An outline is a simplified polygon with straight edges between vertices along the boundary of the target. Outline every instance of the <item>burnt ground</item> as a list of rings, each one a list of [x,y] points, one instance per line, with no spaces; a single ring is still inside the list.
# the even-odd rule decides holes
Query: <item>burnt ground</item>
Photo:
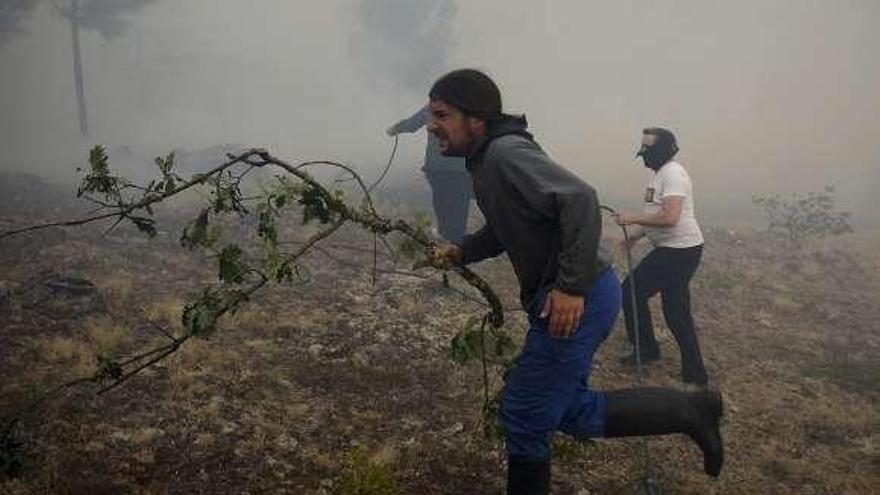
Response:
[[[471,315],[480,315],[481,306],[443,287],[436,274],[427,280],[402,274],[381,274],[374,285],[365,269],[341,264],[316,251],[307,259],[312,281],[301,286],[269,288],[224,322],[210,338],[187,343],[179,352],[106,395],[96,396],[92,386],[77,387],[40,406],[19,431],[22,476],[0,480],[0,492],[14,494],[362,493],[445,494],[503,493],[502,445],[481,437],[482,372],[478,364],[458,365],[450,359],[449,340]],[[727,402],[723,429],[728,458],[721,478],[712,481],[702,474],[699,450],[681,436],[657,438],[650,445],[658,479],[666,494],[867,494],[880,492],[880,363],[878,237],[870,232],[794,249],[759,234],[709,230],[704,262],[693,284],[693,302],[706,364]],[[149,241],[123,229],[106,236],[97,227],[49,231],[3,240],[0,261],[0,416],[7,417],[42,389],[93,370],[96,354],[128,355],[163,338],[145,322],[153,320],[174,331],[185,300],[215,278],[208,259],[180,248],[171,233]],[[642,468],[635,440],[578,443],[559,437],[554,472],[554,494],[636,493]],[[637,378],[616,361],[626,351],[624,332],[618,327],[596,356],[592,385],[610,389],[633,385]],[[671,336],[656,317],[665,359],[647,369],[647,383],[677,386],[678,356]],[[98,297],[85,302],[46,292],[43,281],[54,275],[84,278],[98,286]],[[349,230],[330,239],[327,252],[352,264],[369,265],[372,256],[349,248],[372,245]],[[515,280],[504,259],[478,267],[511,308],[517,305]],[[520,341],[524,326],[522,313],[511,311],[506,328]],[[23,222],[3,221],[0,231]]]

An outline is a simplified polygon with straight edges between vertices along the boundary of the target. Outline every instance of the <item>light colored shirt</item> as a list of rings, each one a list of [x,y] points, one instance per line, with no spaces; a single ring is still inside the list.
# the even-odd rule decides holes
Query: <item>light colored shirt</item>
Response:
[[[655,214],[661,210],[663,199],[667,197],[682,197],[681,213],[678,221],[675,225],[667,227],[645,227],[646,236],[655,247],[686,248],[702,245],[704,241],[700,228],[695,217],[695,213],[692,182],[686,170],[678,162],[670,161],[658,169],[646,188],[644,212],[648,214]]]

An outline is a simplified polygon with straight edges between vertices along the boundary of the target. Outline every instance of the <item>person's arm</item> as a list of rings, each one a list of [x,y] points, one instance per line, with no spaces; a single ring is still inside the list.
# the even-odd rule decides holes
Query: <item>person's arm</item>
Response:
[[[412,133],[417,131],[426,125],[430,116],[427,105],[411,116],[400,121],[388,128],[387,133],[392,136],[402,133]]]
[[[653,227],[671,227],[677,224],[681,216],[682,206],[685,197],[682,195],[665,195],[661,201],[661,209],[654,214],[635,213],[623,211],[619,213],[616,218],[619,225],[637,225]]]
[[[460,262],[465,265],[473,263],[498,256],[504,252],[504,249],[489,225],[484,225],[477,232],[468,235],[464,237],[459,245],[461,253]]]
[[[460,244],[448,243],[437,246],[428,252],[429,260],[439,262],[449,261],[457,264],[466,265],[499,255],[505,251],[488,225],[484,225],[480,230],[465,237]]]

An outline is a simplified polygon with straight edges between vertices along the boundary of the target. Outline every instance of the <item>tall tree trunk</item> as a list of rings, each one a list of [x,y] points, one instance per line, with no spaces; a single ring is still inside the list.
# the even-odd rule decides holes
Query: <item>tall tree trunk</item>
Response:
[[[89,138],[87,110],[85,103],[83,78],[82,69],[79,39],[79,0],[71,0],[71,13],[70,17],[72,37],[72,41],[74,62],[75,82],[77,98],[79,124],[81,135],[85,139]]]

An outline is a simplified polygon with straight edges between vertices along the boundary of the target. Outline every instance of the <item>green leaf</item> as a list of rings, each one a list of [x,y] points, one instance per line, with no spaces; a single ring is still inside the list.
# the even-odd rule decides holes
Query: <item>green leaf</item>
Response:
[[[110,379],[117,380],[123,377],[123,368],[117,361],[111,358],[99,355],[97,357],[98,364],[97,367],[96,376],[99,380]]]
[[[257,232],[258,236],[274,245],[277,244],[277,231],[275,219],[275,212],[270,207],[263,205],[258,212],[258,223]]]
[[[402,241],[398,244],[398,249],[403,257],[411,260],[416,258],[422,254],[424,250],[424,246],[420,243],[409,237],[404,237]],[[430,216],[420,211],[410,223],[422,236],[429,237],[427,234],[431,225],[431,221]]]
[[[206,289],[200,298],[194,302],[186,306],[181,318],[183,327],[187,333],[196,336],[207,336],[213,329],[219,314],[218,308],[219,304],[218,296]]]
[[[130,216],[128,218],[134,223],[138,230],[147,234],[151,238],[155,237],[157,233],[155,226],[155,222],[152,218]]]
[[[103,195],[107,198],[108,202],[116,203],[121,201],[119,190],[120,179],[110,175],[108,158],[105,149],[101,146],[96,146],[90,150],[89,159],[90,171],[81,181],[77,193],[77,197],[80,197],[87,193],[98,193]]]
[[[323,224],[329,223],[333,219],[335,215],[345,207],[340,195],[335,196],[331,195],[322,189],[307,184],[301,193],[301,196],[298,201],[303,207],[303,218],[302,223],[305,224],[313,219],[317,219]]]
[[[465,324],[462,330],[452,339],[451,346],[452,359],[458,363],[463,364],[474,359],[480,358],[482,354],[482,337],[479,325],[480,318],[475,317],[471,317]]]
[[[92,174],[99,175],[105,175],[109,174],[109,159],[106,150],[103,146],[99,145],[91,148],[89,155],[89,163]]]
[[[275,278],[276,282],[281,283],[292,283],[294,279],[294,272],[289,261],[285,261],[280,263],[275,273]]]
[[[247,272],[247,265],[242,261],[243,251],[239,246],[234,244],[224,247],[219,256],[219,276],[220,280],[226,283],[231,283],[238,284],[244,281],[244,277]]]
[[[516,345],[508,334],[504,332],[500,332],[496,333],[493,333],[492,338],[495,340],[493,348],[494,352],[494,357],[499,360],[506,360],[511,358],[518,350]]]
[[[209,209],[202,210],[198,217],[187,225],[182,234],[180,241],[183,246],[191,249],[196,246],[205,245],[208,239]]]

